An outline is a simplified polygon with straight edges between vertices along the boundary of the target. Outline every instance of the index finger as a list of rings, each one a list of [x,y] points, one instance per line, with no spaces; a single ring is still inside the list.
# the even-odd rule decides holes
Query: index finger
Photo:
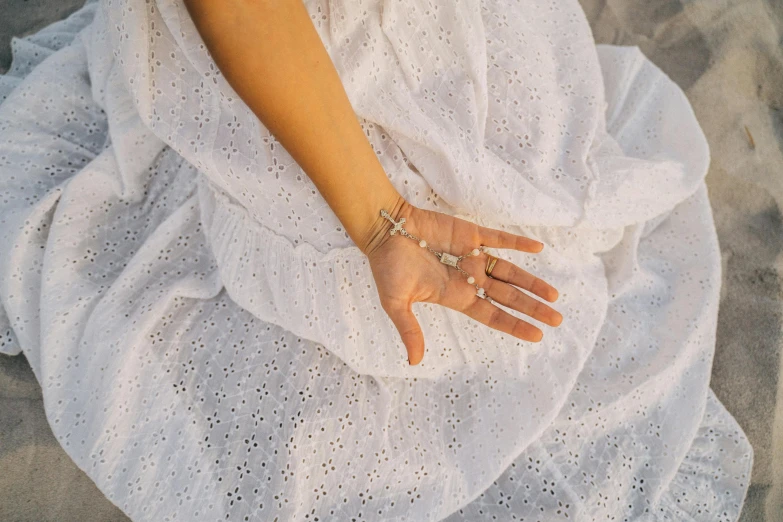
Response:
[[[505,231],[479,226],[479,234],[482,245],[492,248],[511,249],[533,253],[537,253],[543,250],[544,244],[540,242],[527,237],[510,233]]]

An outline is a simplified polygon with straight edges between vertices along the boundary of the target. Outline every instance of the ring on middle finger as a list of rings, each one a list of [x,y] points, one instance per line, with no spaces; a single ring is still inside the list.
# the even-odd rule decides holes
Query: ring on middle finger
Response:
[[[485,272],[488,277],[492,277],[491,273],[494,268],[495,265],[498,260],[498,258],[489,254],[487,254],[488,259],[487,260],[487,264],[485,270]]]

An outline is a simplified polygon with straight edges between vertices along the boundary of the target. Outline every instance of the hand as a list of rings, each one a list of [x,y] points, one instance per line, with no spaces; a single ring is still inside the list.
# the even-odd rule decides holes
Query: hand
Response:
[[[374,227],[377,232],[364,251],[368,256],[382,306],[397,328],[407,351],[410,365],[416,365],[422,360],[425,348],[423,334],[411,307],[414,302],[436,303],[463,313],[488,326],[526,341],[539,342],[544,334],[539,328],[510,314],[489,300],[477,297],[475,287],[466,281],[466,276],[458,270],[441,263],[435,255],[412,239],[398,234],[390,236],[391,223],[380,217],[388,226],[383,226],[380,222]],[[424,240],[436,251],[450,253],[456,256],[465,254],[482,245],[492,248],[511,249],[532,253],[539,253],[545,245],[532,239],[502,231],[483,227],[445,214],[417,208],[402,200],[390,213],[395,221],[406,217],[405,230]],[[554,327],[561,325],[562,315],[546,304],[522,292],[522,288],[550,302],[556,301],[559,295],[556,288],[509,262],[499,258],[489,278],[485,273],[487,254],[461,259],[459,266],[474,277],[476,283],[496,302]]]

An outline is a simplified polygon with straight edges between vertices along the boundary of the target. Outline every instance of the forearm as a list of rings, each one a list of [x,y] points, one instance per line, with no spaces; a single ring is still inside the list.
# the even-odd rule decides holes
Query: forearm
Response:
[[[221,72],[237,93],[312,180],[356,244],[366,253],[385,224],[377,212],[382,208],[395,212],[405,202],[389,180],[362,130],[335,68],[301,0],[184,0],[195,25]]]

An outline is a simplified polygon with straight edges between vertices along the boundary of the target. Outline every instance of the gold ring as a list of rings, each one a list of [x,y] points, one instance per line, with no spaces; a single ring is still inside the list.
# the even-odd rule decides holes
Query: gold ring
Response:
[[[487,263],[485,270],[486,275],[492,278],[491,273],[493,269],[498,259],[498,258],[493,256],[489,254],[487,254],[488,258]]]

